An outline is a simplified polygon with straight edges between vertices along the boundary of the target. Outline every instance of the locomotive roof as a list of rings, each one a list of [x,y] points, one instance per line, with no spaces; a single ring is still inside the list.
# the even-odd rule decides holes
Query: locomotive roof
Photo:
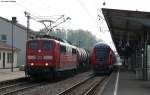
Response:
[[[96,47],[103,47],[110,48],[110,46],[108,44],[101,42],[97,43],[93,46]]]
[[[59,38],[55,38],[50,36],[51,37],[45,36],[47,37],[36,37],[38,38],[28,40],[28,41],[37,40],[53,40],[60,43],[61,45],[65,45],[66,47],[66,45],[73,48],[78,48],[67,41]]]
[[[38,39],[42,40],[40,39],[45,40],[49,40],[47,39],[55,40],[65,43],[71,44],[72,43],[64,39],[59,38],[54,36],[44,35],[39,35],[35,38],[30,39],[33,40],[38,40],[36,39],[40,40]]]

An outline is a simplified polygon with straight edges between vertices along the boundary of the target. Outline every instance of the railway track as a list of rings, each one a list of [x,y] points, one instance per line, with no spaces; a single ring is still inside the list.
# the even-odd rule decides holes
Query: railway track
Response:
[[[22,91],[24,91],[28,89],[43,85],[47,84],[45,83],[47,82],[41,82],[31,81],[27,80],[29,81],[24,81],[13,83],[15,84],[9,84],[11,85],[7,84],[6,86],[1,86],[0,89],[0,95],[13,95],[18,93]]]
[[[28,77],[24,77],[22,78],[21,78],[9,80],[4,81],[0,82],[0,87],[8,85],[12,85],[20,82],[24,82],[30,80],[30,78]]]
[[[102,80],[102,81],[97,82],[95,85],[91,86],[91,88],[89,90],[88,89],[84,95],[101,95],[105,87],[109,80],[110,80],[111,76],[107,77],[104,77]]]
[[[93,76],[95,77],[90,77],[90,78],[75,85],[69,88],[64,91],[61,92],[57,95],[97,95],[102,92],[105,86],[109,80],[110,78],[110,76]]]

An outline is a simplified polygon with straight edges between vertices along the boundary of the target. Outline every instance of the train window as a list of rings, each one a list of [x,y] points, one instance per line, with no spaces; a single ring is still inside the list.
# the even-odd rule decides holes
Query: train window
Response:
[[[53,44],[49,41],[44,41],[43,44],[43,49],[51,49],[52,45]]]
[[[72,54],[76,54],[76,49],[72,48]]]
[[[37,42],[35,41],[33,41],[29,43],[29,47],[32,49],[37,49],[38,45],[37,47]]]
[[[62,52],[66,52],[66,47],[62,45],[60,45],[60,51]]]
[[[95,48],[95,53],[96,59],[100,59],[101,61],[106,59],[107,55],[107,50],[103,48]]]

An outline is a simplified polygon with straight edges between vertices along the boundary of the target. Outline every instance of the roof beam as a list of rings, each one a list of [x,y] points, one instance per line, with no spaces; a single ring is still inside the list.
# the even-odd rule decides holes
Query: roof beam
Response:
[[[110,31],[111,36],[114,43],[114,36],[112,36],[113,34],[112,23],[110,15],[110,11],[108,10],[104,10],[106,11],[102,11],[107,24]],[[103,10],[103,9],[102,8],[102,10]],[[105,12],[105,13],[104,14],[104,12]]]
[[[141,30],[137,29],[129,29],[117,27],[111,27],[114,29],[122,31],[135,32],[133,33],[137,32],[135,33],[139,32],[143,32],[141,28]]]
[[[129,38],[130,41],[138,40],[139,39],[139,35],[138,37],[134,36],[130,36],[130,40]],[[118,40],[119,42],[120,38],[118,35],[116,35],[114,36],[113,34],[114,38],[114,40]],[[124,39],[127,37],[123,36],[123,39],[126,40],[128,39]]]

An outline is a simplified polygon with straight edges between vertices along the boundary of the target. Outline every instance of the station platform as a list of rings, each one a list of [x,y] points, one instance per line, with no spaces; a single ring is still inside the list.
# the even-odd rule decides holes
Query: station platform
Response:
[[[14,68],[12,73],[11,70],[12,69],[0,69],[0,82],[14,79],[21,78],[25,77],[25,72],[24,71],[20,71],[19,68],[15,68]]]
[[[150,79],[149,81],[145,81],[136,79],[136,74],[130,71],[125,70],[127,71],[121,70],[117,72],[114,72],[110,80],[106,86],[104,90],[102,95],[150,95]]]

